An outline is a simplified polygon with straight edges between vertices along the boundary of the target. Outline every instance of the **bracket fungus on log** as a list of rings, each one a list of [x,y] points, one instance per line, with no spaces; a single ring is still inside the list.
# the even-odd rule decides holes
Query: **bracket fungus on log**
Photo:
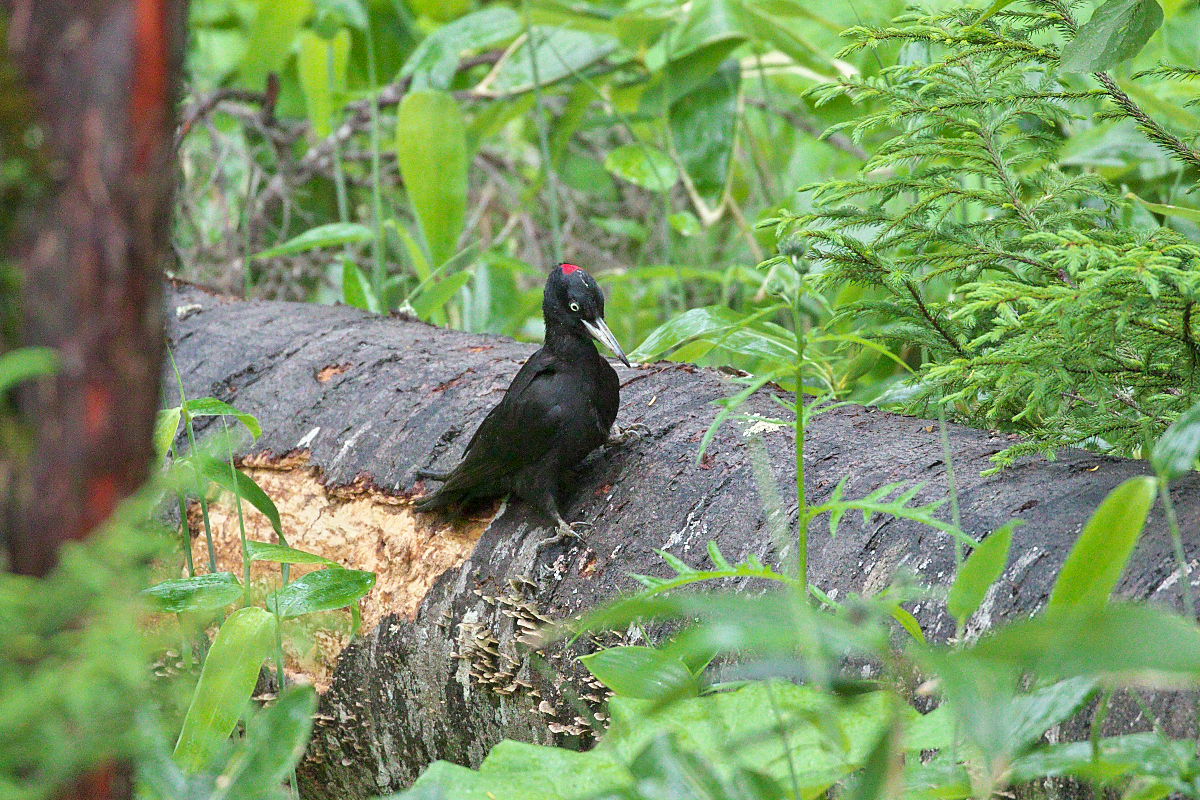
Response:
[[[658,549],[698,567],[708,566],[707,541],[715,540],[730,560],[752,556],[778,561],[746,446],[751,436],[762,437],[774,477],[782,487],[795,483],[791,429],[731,422],[718,432],[704,461],[696,463],[697,445],[716,413],[713,403],[737,389],[721,372],[671,362],[617,369],[623,386],[619,425],[645,424],[651,434],[638,442],[596,453],[581,467],[565,516],[595,523],[584,543],[535,551],[548,524],[518,501],[459,523],[411,512],[415,469],[446,469],[534,346],[498,337],[443,330],[410,319],[369,315],[352,308],[278,302],[241,302],[178,284],[169,297],[170,340],[189,396],[213,395],[259,417],[264,433],[241,460],[279,505],[290,544],[380,574],[375,594],[365,601],[362,636],[336,638],[292,664],[322,690],[320,716],[300,773],[304,797],[350,800],[402,788],[439,757],[474,766],[503,737],[541,743],[584,744],[604,726],[604,690],[580,669],[574,657],[605,642],[590,640],[542,649],[534,632],[543,621],[578,615],[637,587],[630,573],[668,575]],[[1015,532],[1012,561],[967,630],[969,636],[1043,605],[1062,562],[1089,515],[1112,487],[1149,469],[1145,463],[1071,450],[1052,462],[1034,458],[987,478],[988,457],[1010,443],[1003,436],[951,424],[948,433],[955,463],[963,528],[979,538],[1016,516],[1028,522]],[[860,407],[843,407],[814,418],[805,443],[808,492],[818,502],[847,477],[846,496],[860,496],[892,481],[925,482],[918,498],[927,502],[946,496],[945,467],[936,423]],[[816,523],[810,553],[810,578],[832,596],[878,591],[904,570],[933,585],[945,585],[953,574],[953,542],[943,533],[904,519],[844,519],[834,539]],[[1177,605],[1179,579],[1165,522],[1156,509],[1118,592]],[[1200,476],[1190,475],[1172,489],[1190,558],[1200,557]],[[936,602],[911,608],[931,640],[953,637],[953,623]],[[236,559],[237,521],[217,505],[211,510],[228,559]],[[1146,727],[1136,707],[1113,707],[1106,726],[1114,732]],[[744,411],[775,417],[770,386],[750,398]],[[1188,726],[1186,704],[1163,708],[1168,725]],[[269,541],[270,529],[261,520],[250,535]]]

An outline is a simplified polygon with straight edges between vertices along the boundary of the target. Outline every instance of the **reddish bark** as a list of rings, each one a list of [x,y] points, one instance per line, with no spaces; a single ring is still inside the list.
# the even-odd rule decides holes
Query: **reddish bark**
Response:
[[[6,513],[13,570],[39,576],[54,568],[60,543],[84,538],[147,478],[162,348],[160,305],[162,264],[168,253],[172,186],[172,92],[182,37],[182,3],[177,0],[17,0],[11,7],[8,44],[34,98],[37,122],[45,139],[52,189],[16,252],[24,275],[23,342],[56,348],[62,357],[59,375],[25,391],[20,409],[34,436],[31,454],[17,469]]]
[[[0,514],[7,532],[11,568],[18,573],[42,576],[54,568],[63,542],[87,538],[148,477],[162,355],[161,287],[163,262],[168,256],[173,182],[173,96],[180,65],[185,0],[16,0],[8,3],[8,49],[33,98],[35,127],[43,138],[49,192],[27,216],[33,221],[18,244],[8,246],[24,273],[22,343],[56,348],[62,365],[55,376],[27,386],[18,402],[21,421],[32,437],[30,451],[9,468],[11,487]],[[107,800],[131,797],[130,764],[116,759],[91,770],[58,796]]]

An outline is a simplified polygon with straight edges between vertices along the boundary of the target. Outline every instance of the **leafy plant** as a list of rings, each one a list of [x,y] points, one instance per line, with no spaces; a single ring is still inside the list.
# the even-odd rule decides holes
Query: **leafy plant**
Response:
[[[1099,88],[1079,88],[1060,77],[1053,30],[1075,31],[1070,15],[1055,3],[1033,2],[1000,10],[982,22],[971,9],[905,15],[889,28],[852,28],[846,54],[899,42],[911,57],[869,79],[844,78],[812,92],[820,104],[841,98],[885,104],[832,128],[858,138],[878,129],[889,133],[856,177],[807,186],[816,204],[810,213],[780,215],[777,228],[785,254],[776,263],[811,262],[820,286],[868,286],[864,299],[840,307],[835,317],[873,320],[871,334],[920,352],[923,365],[903,406],[918,411],[932,402],[945,404],[976,423],[1020,430],[1030,438],[995,457],[1003,465],[1026,453],[1080,443],[1131,455],[1163,431],[1197,389],[1192,314],[1199,249],[1181,234],[1161,228],[1132,229],[1118,224],[1119,194],[1095,174],[1064,167],[1055,159],[1065,131],[1082,120],[1073,110],[1101,97],[1113,102],[1110,113],[1139,116],[1140,127],[1187,165],[1171,133],[1124,101],[1129,98],[1099,75]]]
[[[642,580],[647,589],[567,625],[574,632],[663,623],[683,628],[657,647],[615,647],[584,657],[583,664],[613,692],[609,730],[595,750],[585,754],[506,742],[494,749],[477,772],[438,761],[401,798],[619,798],[643,800],[683,796],[761,800],[849,792],[869,797],[984,797],[1048,775],[1072,775],[1110,786],[1136,786],[1160,797],[1171,791],[1200,797],[1190,765],[1195,758],[1161,733],[1105,738],[1096,729],[1090,743],[1045,744],[1044,732],[1078,714],[1103,686],[1192,685],[1200,681],[1200,629],[1195,622],[1143,604],[1109,602],[1109,593],[1124,569],[1154,494],[1153,479],[1135,479],[1116,488],[1096,512],[1066,560],[1047,608],[1032,618],[1001,625],[972,642],[934,644],[914,635],[898,647],[889,631],[906,589],[812,606],[801,584],[756,562],[732,566],[711,543],[708,550],[716,568],[702,572],[663,554],[679,577]],[[1004,568],[1012,525],[987,538],[964,564],[946,602],[960,622],[969,617]],[[942,699],[937,709],[921,714],[913,707],[900,677],[919,671]],[[768,579],[776,588],[760,594],[691,591],[694,585],[733,577]],[[866,681],[845,665],[866,661],[878,666]]]
[[[157,788],[187,786],[213,797],[256,797],[255,791],[278,793],[284,775],[294,766],[306,743],[315,698],[311,690],[281,694],[276,707],[259,715],[259,729],[252,728],[234,755],[227,741],[247,708],[265,662],[274,657],[277,685],[283,690],[283,621],[311,613],[352,606],[357,628],[357,602],[374,587],[375,573],[345,569],[329,559],[287,546],[279,514],[274,502],[249,476],[236,467],[227,428],[210,442],[198,444],[192,422],[205,416],[235,419],[256,439],[262,432],[257,419],[216,398],[186,399],[180,383],[181,405],[160,412],[156,435],[161,453],[175,455],[173,470],[192,476],[190,491],[205,501],[210,483],[233,494],[241,522],[243,499],[267,517],[280,540],[279,544],[249,541],[242,524],[243,578],[213,569],[216,562],[206,504],[202,515],[209,549],[209,574],[197,574],[191,560],[191,538],[184,499],[189,489],[178,492],[182,541],[189,577],[164,580],[141,591],[159,612],[197,616],[206,620],[241,599],[242,605],[222,621],[204,659],[170,763],[148,763],[146,781]],[[252,561],[280,562],[282,586],[266,597],[266,609],[251,604],[250,566]],[[181,422],[192,450],[184,455],[175,454],[174,441]],[[290,564],[318,565],[322,568],[289,582]],[[275,734],[295,741],[283,754],[270,752]],[[219,446],[228,447],[226,460],[215,458],[210,451]]]

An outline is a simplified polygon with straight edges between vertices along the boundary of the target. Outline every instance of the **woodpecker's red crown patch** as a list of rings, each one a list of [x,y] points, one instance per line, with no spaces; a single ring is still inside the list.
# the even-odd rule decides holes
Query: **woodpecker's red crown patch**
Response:
[[[560,266],[564,275],[569,275],[576,271],[580,269],[580,267],[576,265],[568,263],[564,263]]]

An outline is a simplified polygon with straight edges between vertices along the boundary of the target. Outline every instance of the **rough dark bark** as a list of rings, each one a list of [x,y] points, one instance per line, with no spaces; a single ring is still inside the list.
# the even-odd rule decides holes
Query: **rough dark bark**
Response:
[[[545,653],[548,676],[526,655],[518,640],[533,620],[574,615],[635,587],[628,573],[667,574],[655,549],[663,549],[698,567],[708,564],[705,542],[715,540],[731,561],[753,555],[776,561],[749,459],[747,437],[755,428],[733,422],[720,430],[703,462],[696,464],[698,442],[716,413],[712,403],[736,389],[719,371],[661,363],[618,370],[623,384],[619,424],[644,423],[652,433],[644,441],[600,453],[583,467],[565,516],[595,523],[584,545],[535,553],[535,541],[549,532],[543,522],[518,502],[501,509],[460,565],[448,568],[407,614],[390,615],[341,653],[301,775],[306,798],[363,798],[405,786],[434,758],[476,765],[491,745],[506,737],[545,743],[585,742],[594,725],[580,722],[568,697],[598,694],[580,678],[562,649]],[[442,330],[411,320],[370,316],[350,308],[267,302],[235,302],[181,286],[170,298],[172,343],[189,393],[216,395],[261,418],[265,432],[247,462],[294,461],[301,451],[327,488],[364,486],[402,506],[416,491],[414,469],[447,467],[533,346],[504,339]],[[1034,611],[1045,601],[1057,570],[1086,519],[1109,490],[1128,478],[1148,472],[1146,463],[1065,451],[1055,463],[1034,458],[994,477],[980,478],[990,455],[1011,443],[1001,436],[952,424],[949,433],[958,481],[963,526],[970,535],[984,536],[1015,516],[1028,522],[1016,531],[1011,565],[967,633]],[[820,500],[848,475],[847,496],[860,496],[891,481],[927,482],[919,497],[929,501],[946,496],[945,470],[937,423],[851,406],[817,416],[808,433],[806,464],[811,499]],[[869,593],[884,587],[899,570],[909,570],[932,584],[944,584],[953,571],[953,542],[935,530],[902,519],[846,517],[835,540],[819,522],[813,528],[811,580],[832,594]],[[1120,589],[1124,595],[1175,604],[1180,589],[1166,526],[1156,510]],[[1191,475],[1173,488],[1190,557],[1199,551],[1200,476]],[[792,435],[785,428],[760,430],[783,494],[794,479]],[[912,608],[931,639],[952,636],[953,624],[934,603]],[[779,409],[765,388],[743,410],[775,417]],[[1128,731],[1140,725],[1135,713],[1113,713],[1110,726]]]

